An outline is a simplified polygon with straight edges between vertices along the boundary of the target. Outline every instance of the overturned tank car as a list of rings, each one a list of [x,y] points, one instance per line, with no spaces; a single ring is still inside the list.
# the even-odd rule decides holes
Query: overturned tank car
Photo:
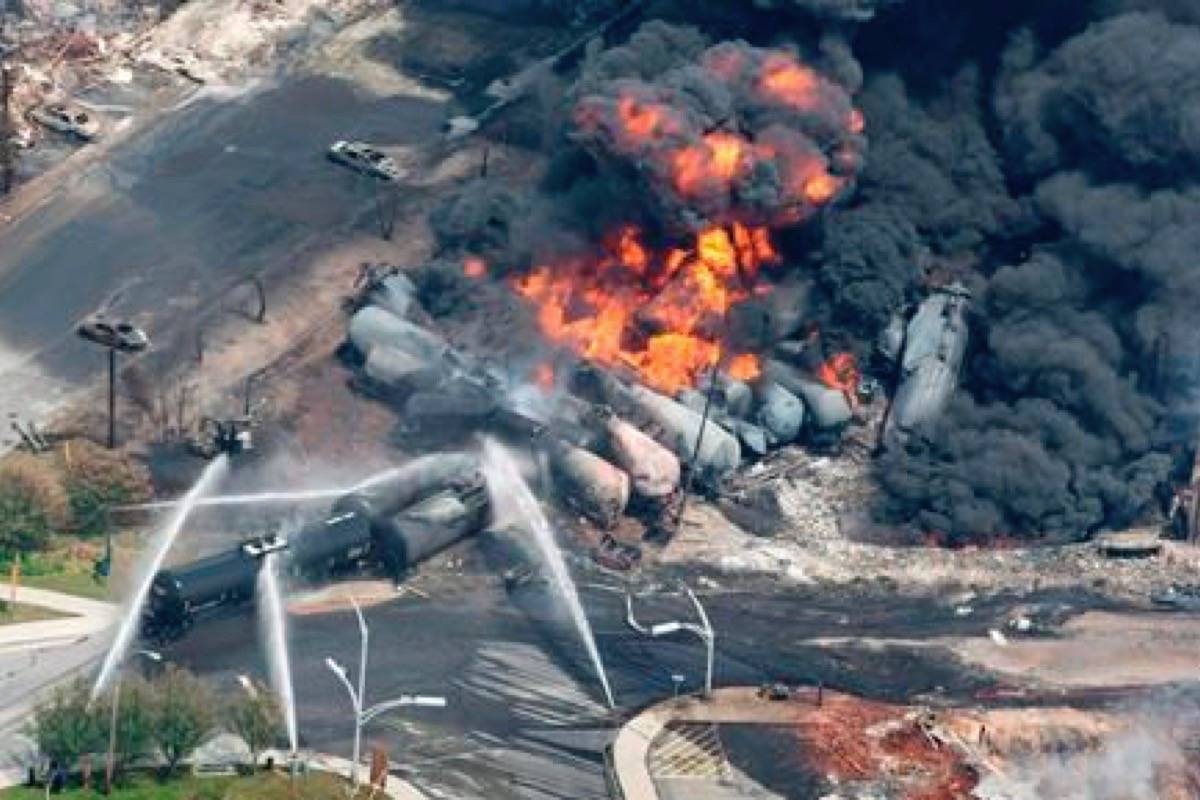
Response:
[[[938,289],[922,302],[904,331],[899,368],[899,386],[894,397],[884,433],[884,445],[890,447],[902,446],[915,431],[938,418],[947,406],[956,390],[968,340],[967,314],[971,298],[969,290],[957,283]]]

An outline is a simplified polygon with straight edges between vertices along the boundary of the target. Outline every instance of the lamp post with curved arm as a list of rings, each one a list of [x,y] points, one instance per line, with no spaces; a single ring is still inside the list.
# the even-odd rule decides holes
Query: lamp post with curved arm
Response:
[[[632,595],[626,593],[626,620],[630,627],[638,633],[655,638],[683,631],[695,635],[703,641],[706,647],[706,665],[703,697],[711,696],[714,664],[715,642],[715,634],[705,610],[692,590],[684,585],[684,590],[696,609],[701,624],[677,621],[672,621],[646,626],[638,622],[634,616],[632,605]]]
[[[351,772],[351,784],[356,789],[358,785],[358,773],[361,751],[361,728],[380,715],[400,707],[411,706],[444,708],[447,704],[446,698],[439,696],[415,695],[401,695],[396,698],[380,702],[364,709],[366,668],[368,651],[369,633],[360,605],[352,596],[351,601],[358,619],[360,631],[360,656],[357,689],[351,681],[346,668],[330,656],[325,659],[326,665],[339,679],[345,687],[351,700],[355,723]]]

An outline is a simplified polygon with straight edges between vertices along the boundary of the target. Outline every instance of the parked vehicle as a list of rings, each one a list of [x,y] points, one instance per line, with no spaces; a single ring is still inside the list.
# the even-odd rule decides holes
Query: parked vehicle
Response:
[[[17,132],[13,132],[8,138],[9,145],[15,150],[28,150],[33,148],[35,143],[30,136]]]
[[[77,328],[78,335],[103,346],[127,352],[141,352],[149,346],[149,337],[143,330],[125,321],[109,319],[103,315],[97,314],[84,320]]]
[[[334,143],[328,150],[328,157],[333,161],[370,176],[385,180],[397,180],[402,176],[399,167],[392,159],[378,149],[364,142],[340,140]]]
[[[88,141],[96,139],[100,132],[99,121],[87,111],[67,103],[57,102],[39,106],[30,111],[30,116],[33,120],[50,129]]]

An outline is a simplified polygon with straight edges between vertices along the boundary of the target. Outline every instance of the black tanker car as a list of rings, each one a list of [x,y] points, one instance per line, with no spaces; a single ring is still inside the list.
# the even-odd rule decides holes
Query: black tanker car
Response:
[[[263,556],[279,550],[287,573],[314,581],[373,562],[380,564],[397,580],[405,571],[488,524],[489,506],[485,484],[473,461],[456,460],[454,455],[432,462],[422,458],[397,471],[392,481],[341,497],[334,505],[328,518],[310,524],[286,539],[279,536],[261,537],[191,563],[159,571],[154,577],[142,621],[142,636],[161,643],[183,637],[200,618],[253,599]]]

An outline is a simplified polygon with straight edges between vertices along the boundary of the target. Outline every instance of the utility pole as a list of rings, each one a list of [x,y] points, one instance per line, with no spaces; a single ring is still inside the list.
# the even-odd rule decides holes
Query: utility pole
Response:
[[[118,728],[120,694],[122,678],[122,674],[118,673],[113,689],[110,711],[110,718],[109,739],[105,770],[104,794],[111,795],[115,773],[117,732]],[[137,654],[157,663],[162,661],[162,655],[156,651],[141,649],[136,651]]]
[[[392,181],[372,178],[374,202],[377,218],[380,228],[381,238],[386,241],[390,241],[394,231],[399,202],[397,189]]]
[[[8,0],[0,0],[0,194],[7,195],[12,189],[15,178],[15,127],[12,120],[12,96],[15,80],[14,71],[8,60],[9,47],[7,26],[9,9]]]
[[[14,80],[13,70],[4,55],[4,38],[3,21],[0,19],[0,194],[6,195],[12,191],[15,175],[15,130],[12,122],[11,107],[11,98]]]
[[[116,375],[117,349],[113,347],[108,347],[108,429],[107,446],[110,450],[115,448],[116,444]]]
[[[124,321],[109,321],[99,315],[94,315],[92,319],[83,323],[76,329],[76,333],[80,338],[103,347],[107,350],[108,360],[108,428],[107,445],[110,450],[116,447],[116,398],[117,352],[134,353],[143,351],[149,347],[149,339],[145,332]]]

